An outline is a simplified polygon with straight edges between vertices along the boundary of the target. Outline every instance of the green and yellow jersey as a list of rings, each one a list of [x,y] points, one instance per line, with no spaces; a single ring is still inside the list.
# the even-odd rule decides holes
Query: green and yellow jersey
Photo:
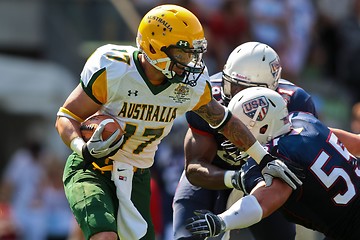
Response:
[[[114,160],[127,163],[139,168],[148,168],[153,164],[155,152],[160,142],[169,132],[173,124],[175,118],[190,110],[194,110],[207,103],[211,100],[211,89],[208,74],[206,70],[201,75],[194,87],[182,83],[172,84],[169,82],[159,86],[152,85],[146,76],[140,64],[138,57],[139,50],[131,46],[123,46],[108,44],[97,49],[90,57],[86,63],[81,74],[81,83],[84,90],[94,101],[102,105],[101,112],[116,117],[121,126],[125,132],[124,141],[119,151],[111,158]]]

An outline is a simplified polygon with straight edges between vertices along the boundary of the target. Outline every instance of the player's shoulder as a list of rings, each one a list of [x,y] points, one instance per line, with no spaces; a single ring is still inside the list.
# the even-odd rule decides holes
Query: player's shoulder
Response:
[[[206,94],[208,99],[209,98],[211,97],[211,86],[210,79],[206,65],[202,73],[201,72],[199,76],[198,74],[189,75],[189,78],[193,78],[196,79],[196,84],[192,86],[188,85],[188,89],[196,95],[200,96],[204,94]]]
[[[325,126],[318,118],[311,113],[307,112],[299,111],[293,111],[295,112],[290,113],[288,117],[289,122],[290,121],[292,126],[297,127],[302,127],[306,125],[323,125]],[[313,129],[312,127],[311,129]]]
[[[222,72],[219,72],[210,76],[210,81],[212,88],[220,88],[222,83]]]
[[[278,93],[283,94],[287,94],[291,96],[296,95],[301,95],[299,96],[305,95],[309,95],[303,88],[295,84],[294,83],[284,79],[280,79],[279,82],[278,86],[276,90]]]
[[[288,80],[281,78],[281,80],[280,78],[278,82],[279,84],[280,85],[287,85],[294,86],[296,85],[292,82]]]
[[[277,91],[286,90],[291,90],[295,91],[299,89],[301,89],[301,88],[292,82],[288,80],[283,79],[279,79],[279,83],[278,86]]]
[[[97,48],[89,58],[86,62],[81,74],[81,80],[86,86],[92,79],[96,79],[100,76],[106,76],[106,80],[117,79],[121,78],[126,72],[131,71],[131,69],[135,69],[134,62],[135,51],[138,51],[138,49],[134,47],[130,46],[126,46],[111,44],[107,44]]]
[[[130,65],[130,63],[134,56],[133,56],[135,51],[138,51],[138,49],[132,46],[119,45],[111,44],[106,44],[97,48],[89,59],[89,61],[97,61],[102,65],[108,65],[112,63],[117,63]]]
[[[319,137],[323,131],[327,131],[327,127],[312,114],[307,112],[297,111],[290,113],[288,117],[288,121],[290,122],[292,127],[290,132],[282,137],[289,140],[283,142],[288,142],[288,145],[300,145],[300,142],[306,146],[307,143],[315,141],[318,141]],[[293,136],[298,136],[294,138]]]
[[[127,45],[126,45],[106,44],[97,48],[94,52],[94,54],[96,54],[100,56],[105,56],[118,53],[120,52],[125,54],[126,53],[130,54],[131,53],[138,50],[139,49],[133,46]]]
[[[222,77],[222,72],[218,72],[210,76],[210,81],[212,90],[212,94],[215,99],[221,103],[222,103],[221,93]]]
[[[222,78],[222,72],[218,72],[216,73],[211,75],[210,78],[211,82],[218,83],[220,82],[221,84]]]
[[[87,64],[95,68],[102,69],[106,69],[108,79],[115,78],[119,77],[126,72],[132,67],[134,67],[134,60],[135,52],[139,50],[132,46],[119,45],[111,44],[106,44],[96,49],[92,56],[89,59]]]
[[[208,85],[212,84],[210,82],[210,78],[207,66],[205,66],[203,71],[200,75],[198,82],[199,82],[199,81],[204,83]]]

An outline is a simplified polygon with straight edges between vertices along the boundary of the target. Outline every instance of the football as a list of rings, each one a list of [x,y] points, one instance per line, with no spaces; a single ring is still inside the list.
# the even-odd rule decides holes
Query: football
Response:
[[[104,120],[108,119],[112,120],[112,121],[106,124],[104,129],[102,133],[102,140],[106,140],[107,139],[118,129],[120,129],[120,134],[118,138],[116,139],[118,140],[122,137],[123,133],[123,131],[120,126],[116,119],[111,116],[107,115],[95,115],[91,116],[81,123],[80,127],[80,131],[83,139],[86,142],[90,139],[98,125]]]

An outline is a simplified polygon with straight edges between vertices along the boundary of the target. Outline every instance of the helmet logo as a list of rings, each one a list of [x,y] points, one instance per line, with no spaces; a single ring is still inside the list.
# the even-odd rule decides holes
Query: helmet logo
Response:
[[[261,108],[259,112],[257,118],[256,116],[256,121],[262,121],[266,116],[268,112],[269,106],[269,104],[266,98],[267,97],[261,96],[250,100],[243,103],[242,107],[244,112],[249,118],[253,119],[257,111],[258,113],[258,109],[259,107]]]
[[[189,48],[190,45],[188,41],[180,40],[176,43],[177,46],[182,47]]]
[[[173,28],[172,27],[168,22],[161,18],[156,16],[151,15],[147,17],[149,21],[150,20],[154,20],[160,23],[165,27],[166,27],[167,31],[168,29],[170,33],[171,32]]]
[[[244,81],[249,82],[252,80],[250,78],[239,73],[234,73],[234,77],[238,79]]]
[[[274,77],[278,76],[278,72],[280,71],[281,67],[280,63],[279,58],[275,58],[274,60],[269,63],[271,71],[271,73],[273,76]]]

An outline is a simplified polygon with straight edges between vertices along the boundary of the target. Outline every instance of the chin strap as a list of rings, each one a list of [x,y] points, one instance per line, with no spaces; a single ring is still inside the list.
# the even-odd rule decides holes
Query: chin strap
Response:
[[[145,52],[141,52],[144,56],[146,60],[147,61],[155,68],[160,71],[169,79],[172,75],[176,74],[169,70],[169,68],[171,64],[171,59],[167,57],[165,58],[157,59],[153,60],[149,58],[147,54]],[[164,63],[162,62],[166,62],[165,70],[157,66],[158,63]]]

